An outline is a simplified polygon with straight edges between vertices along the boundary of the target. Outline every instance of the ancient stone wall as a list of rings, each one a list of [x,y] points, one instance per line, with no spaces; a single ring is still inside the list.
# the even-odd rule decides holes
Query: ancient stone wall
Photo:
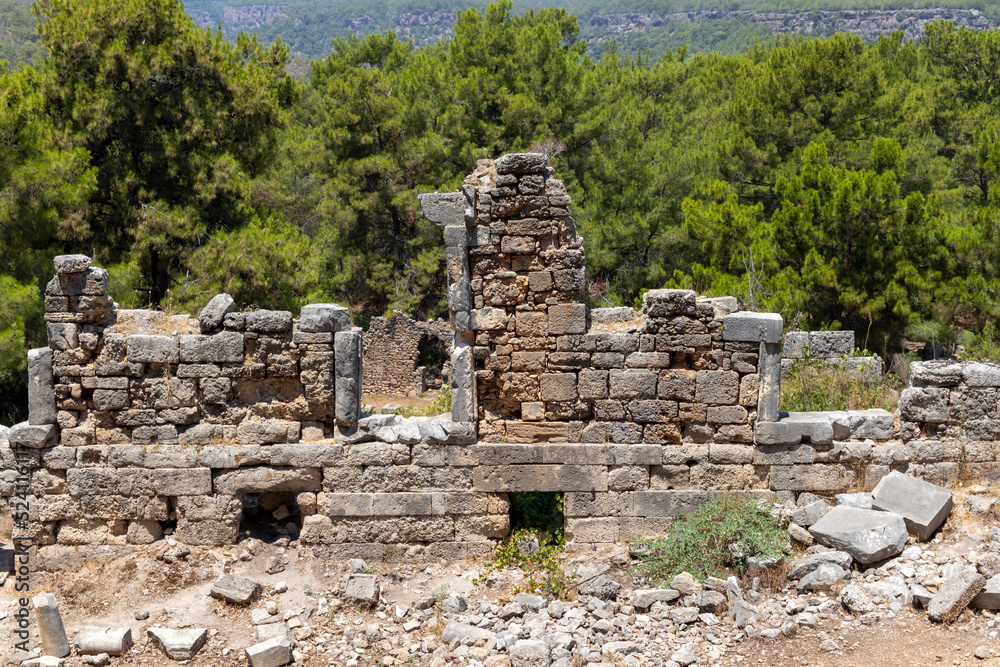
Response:
[[[444,226],[449,272],[449,304],[455,328],[462,333],[474,360],[474,400],[481,441],[500,442],[678,443],[682,442],[753,443],[753,423],[777,419],[776,393],[780,363],[781,317],[773,314],[737,313],[735,298],[700,300],[690,290],[652,290],[645,294],[641,313],[589,311],[583,299],[586,286],[583,245],[569,211],[570,200],[561,181],[554,178],[542,154],[522,154],[481,161],[461,192],[422,196],[422,208],[426,217]],[[761,392],[761,354],[766,375]]]
[[[419,380],[421,363],[421,344],[437,346],[450,357],[455,331],[449,324],[441,322],[421,322],[413,320],[400,313],[395,313],[391,318],[380,317],[372,318],[369,328],[364,334],[363,383],[364,394],[373,395],[403,396],[424,391]]]
[[[642,311],[623,308],[590,310],[585,306],[583,242],[575,233],[568,197],[538,154],[482,162],[461,192],[425,195],[421,204],[426,217],[446,227],[450,321],[456,333],[451,359],[453,402],[452,414],[418,418],[361,413],[363,337],[337,305],[304,306],[298,319],[286,311],[235,312],[224,294],[212,300],[197,319],[118,309],[106,292],[106,273],[81,256],[56,257],[57,275],[46,291],[49,346],[29,352],[29,421],[0,432],[1,494],[10,496],[21,483],[15,453],[32,466],[29,521],[15,529],[15,539],[45,549],[87,544],[88,553],[112,555],[158,539],[167,532],[188,544],[220,544],[235,541],[244,515],[266,499],[283,534],[323,556],[416,560],[485,555],[509,529],[509,492],[564,492],[567,538],[580,545],[661,533],[673,516],[721,490],[783,499],[802,491],[829,493],[871,488],[893,468],[945,485],[969,474],[990,479],[998,475],[995,450],[1000,367],[982,364],[914,363],[913,386],[903,393],[898,416],[879,410],[786,414],[779,409],[783,325],[778,315],[738,312],[732,298],[700,299],[688,290],[654,290],[645,294]]]

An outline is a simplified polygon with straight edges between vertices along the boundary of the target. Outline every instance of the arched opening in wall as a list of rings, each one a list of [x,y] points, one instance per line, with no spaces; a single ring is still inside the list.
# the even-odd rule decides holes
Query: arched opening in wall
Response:
[[[508,496],[510,504],[509,514],[511,535],[519,530],[526,529],[535,533],[542,544],[562,541],[565,531],[564,505],[565,497],[563,492],[510,492]]]
[[[301,530],[301,512],[296,500],[296,494],[292,492],[266,492],[262,493],[246,493],[243,497],[243,512],[240,527],[240,537],[247,536],[269,543],[285,538],[292,540],[297,539]]]
[[[416,383],[418,392],[441,388],[444,382],[443,371],[450,358],[449,347],[436,337],[423,335],[418,344],[417,379]],[[423,369],[423,382],[421,382],[421,369]]]

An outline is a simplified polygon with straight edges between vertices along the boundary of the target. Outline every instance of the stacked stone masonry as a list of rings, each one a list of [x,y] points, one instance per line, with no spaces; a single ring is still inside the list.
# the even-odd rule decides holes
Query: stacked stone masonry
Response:
[[[583,245],[569,213],[569,198],[540,155],[524,154],[481,162],[461,192],[424,195],[421,202],[426,217],[444,226],[448,264],[453,404],[451,415],[417,418],[362,413],[364,339],[340,306],[313,303],[298,313],[267,311],[238,313],[227,295],[218,295],[194,318],[118,309],[106,291],[107,274],[82,256],[58,256],[46,299],[49,346],[28,353],[30,420],[0,432],[3,495],[12,495],[17,475],[15,451],[31,459],[30,522],[15,529],[15,539],[46,551],[87,544],[87,555],[121,553],[167,534],[189,544],[223,544],[236,540],[245,511],[264,496],[280,497],[290,513],[285,532],[319,555],[413,561],[486,555],[509,530],[509,492],[564,492],[567,537],[580,545],[662,533],[672,517],[722,490],[784,499],[802,491],[834,493],[871,488],[893,468],[945,485],[969,473],[992,480],[998,474],[995,449],[1000,367],[981,364],[916,364],[897,417],[881,411],[788,414],[779,411],[783,323],[778,315],[740,312],[732,298],[701,299],[685,290],[654,290],[645,294],[642,310],[586,308]]]
[[[873,380],[881,376],[883,372],[882,360],[876,356],[852,356],[855,344],[854,331],[790,331],[784,335],[782,351],[782,377],[784,378],[799,360],[817,360],[825,364],[840,366],[851,373],[862,373],[866,379]]]
[[[372,319],[368,329],[364,334],[363,387],[365,395],[405,396],[425,391],[429,370],[421,365],[421,345],[438,348],[445,354],[450,355],[454,337],[454,330],[449,324],[441,322],[421,322],[413,320],[398,312],[391,317],[377,317]]]

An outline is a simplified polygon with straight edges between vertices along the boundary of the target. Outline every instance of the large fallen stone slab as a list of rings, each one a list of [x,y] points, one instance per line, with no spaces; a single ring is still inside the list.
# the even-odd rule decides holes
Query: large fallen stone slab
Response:
[[[984,586],[971,602],[970,606],[981,609],[994,610],[1000,609],[1000,575],[988,578]]]
[[[95,655],[103,653],[115,656],[123,655],[131,648],[133,641],[130,627],[114,627],[110,628],[84,628],[75,636],[74,642],[80,655]]]
[[[853,561],[852,557],[848,552],[834,550],[806,555],[800,558],[793,563],[787,575],[788,579],[796,580],[800,579],[815,570],[821,565],[825,563],[832,564],[844,570],[849,570]]]
[[[935,622],[949,623],[957,618],[961,613],[980,592],[986,583],[987,579],[972,568],[966,568],[947,580],[932,598],[928,607],[928,617]]]
[[[831,510],[808,530],[820,544],[848,553],[861,564],[866,565],[897,555],[902,552],[905,547],[908,536],[903,517],[895,513],[838,506]]]
[[[152,627],[147,630],[147,635],[159,645],[168,657],[174,660],[191,660],[204,645],[208,636],[208,632],[206,628],[184,629],[176,629],[157,627]]]
[[[896,471],[892,471],[880,481],[873,491],[873,509],[896,513],[902,516],[908,531],[916,536],[922,541],[926,541],[931,535],[947,518],[953,506],[952,492],[947,489]]]
[[[249,605],[260,591],[260,584],[250,579],[233,575],[226,575],[213,583],[210,593],[211,597],[239,605]]]
[[[378,601],[380,590],[376,575],[372,574],[353,574],[348,577],[343,587],[342,596],[345,601],[353,605],[375,605]]]
[[[292,662],[293,658],[291,641],[284,637],[276,637],[249,647],[245,651],[248,662],[251,667],[281,667]]]

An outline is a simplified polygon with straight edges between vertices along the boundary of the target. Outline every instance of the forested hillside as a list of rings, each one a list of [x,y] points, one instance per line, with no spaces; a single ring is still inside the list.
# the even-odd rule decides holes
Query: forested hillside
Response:
[[[590,301],[595,305],[632,304],[644,288],[678,285],[709,294],[735,294],[749,307],[781,312],[795,327],[850,327],[868,348],[891,351],[908,328],[979,332],[1000,318],[1000,238],[996,222],[1000,208],[1000,32],[975,32],[938,21],[915,43],[898,34],[870,43],[844,33],[823,39],[781,38],[738,55],[670,53],[656,60],[610,52],[600,58],[587,55],[577,19],[560,9],[515,14],[509,1],[460,14],[451,40],[418,47],[391,34],[339,39],[303,83],[287,76],[288,49],[242,36],[233,43],[198,27],[174,0],[45,0],[40,38],[46,54],[33,65],[0,72],[0,369],[6,402],[0,421],[9,423],[23,394],[25,348],[45,343],[43,287],[51,275],[53,254],[84,251],[110,271],[110,292],[124,306],[196,312],[217,292],[228,291],[243,306],[295,309],[313,299],[350,303],[357,321],[398,309],[423,318],[445,313],[443,233],[418,215],[418,193],[456,188],[480,158],[521,150],[544,150],[574,198],[574,214],[587,246]]]

